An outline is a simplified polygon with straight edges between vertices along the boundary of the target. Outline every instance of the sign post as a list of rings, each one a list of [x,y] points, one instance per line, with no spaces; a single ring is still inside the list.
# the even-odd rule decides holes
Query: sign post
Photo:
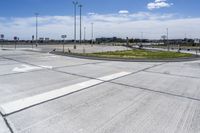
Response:
[[[1,40],[4,40],[4,34],[1,34],[0,37]]]
[[[15,50],[16,48],[18,38],[19,39],[16,35],[14,38],[15,44]]]
[[[33,50],[33,46],[34,38],[35,38],[33,34],[32,37],[32,48]]]
[[[200,45],[200,40],[198,39],[194,39],[194,43],[196,44],[196,56],[198,53],[198,49],[199,49],[200,51],[200,48],[198,48],[198,45],[199,43]]]
[[[61,37],[63,40],[63,54],[65,51],[65,40],[67,37],[67,35],[61,35]]]
[[[4,40],[4,34],[1,34],[0,36],[0,40],[2,40],[2,43]],[[1,47],[3,48],[3,42],[2,44]]]

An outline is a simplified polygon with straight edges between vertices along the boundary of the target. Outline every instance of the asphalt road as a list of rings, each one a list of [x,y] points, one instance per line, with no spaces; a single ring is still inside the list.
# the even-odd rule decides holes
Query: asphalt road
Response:
[[[7,133],[11,132],[16,133],[200,133],[200,61],[164,63],[144,62],[123,62],[101,61],[73,58],[43,53],[19,50],[0,50],[0,110],[1,114],[0,119],[0,133]]]

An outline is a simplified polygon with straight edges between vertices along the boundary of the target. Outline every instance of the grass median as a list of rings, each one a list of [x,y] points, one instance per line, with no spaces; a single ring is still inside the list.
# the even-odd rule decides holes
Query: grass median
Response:
[[[167,59],[182,58],[186,58],[194,56],[191,54],[175,52],[161,51],[156,51],[144,50],[136,49],[134,50],[118,51],[113,52],[109,52],[93,53],[89,53],[81,54],[79,55],[88,56],[96,57],[107,58],[115,58],[132,59]]]

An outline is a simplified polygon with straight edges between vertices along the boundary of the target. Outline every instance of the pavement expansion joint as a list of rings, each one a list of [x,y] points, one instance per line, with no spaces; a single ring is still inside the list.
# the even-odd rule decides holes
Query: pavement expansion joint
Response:
[[[11,126],[6,118],[6,116],[2,116],[4,115],[0,112],[0,118],[1,116],[3,121],[4,121],[6,128],[7,126],[8,131],[10,131],[10,133],[14,133],[14,132]]]
[[[187,78],[200,79],[200,77],[189,76],[183,75],[172,74],[168,73],[156,72],[145,70],[144,72],[152,73],[165,75],[177,77],[183,77]]]
[[[164,94],[162,95],[167,95],[175,97],[187,99],[200,102],[200,99],[198,98],[197,98],[186,96],[181,95],[177,94],[170,93],[168,92],[155,90],[147,88],[135,86],[121,83],[119,83],[111,81],[111,82],[108,83],[112,83],[118,85],[129,87],[142,90],[151,92],[155,93]]]
[[[87,81],[79,83],[69,86],[65,87],[55,90],[40,94],[30,97],[25,98],[10,102],[1,104],[0,107],[0,111],[4,117],[9,115],[23,110],[49,101],[77,92],[81,91],[94,86],[98,85],[102,83],[116,79],[130,74],[130,72],[120,72],[114,74],[102,77],[95,79],[91,79]]]

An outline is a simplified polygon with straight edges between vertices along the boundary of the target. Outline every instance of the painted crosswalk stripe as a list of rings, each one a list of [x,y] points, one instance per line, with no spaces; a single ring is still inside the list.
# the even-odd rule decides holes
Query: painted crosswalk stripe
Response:
[[[108,81],[125,76],[130,74],[130,72],[119,72],[121,73],[117,73],[103,77],[101,77],[96,79],[92,79],[81,83],[79,83],[69,86],[59,89],[51,91],[33,96],[21,99],[7,103],[3,104],[0,105],[0,110],[3,115],[8,115],[24,109],[31,107],[35,105],[37,105],[44,102],[55,99],[65,95],[73,93],[93,86]]]

